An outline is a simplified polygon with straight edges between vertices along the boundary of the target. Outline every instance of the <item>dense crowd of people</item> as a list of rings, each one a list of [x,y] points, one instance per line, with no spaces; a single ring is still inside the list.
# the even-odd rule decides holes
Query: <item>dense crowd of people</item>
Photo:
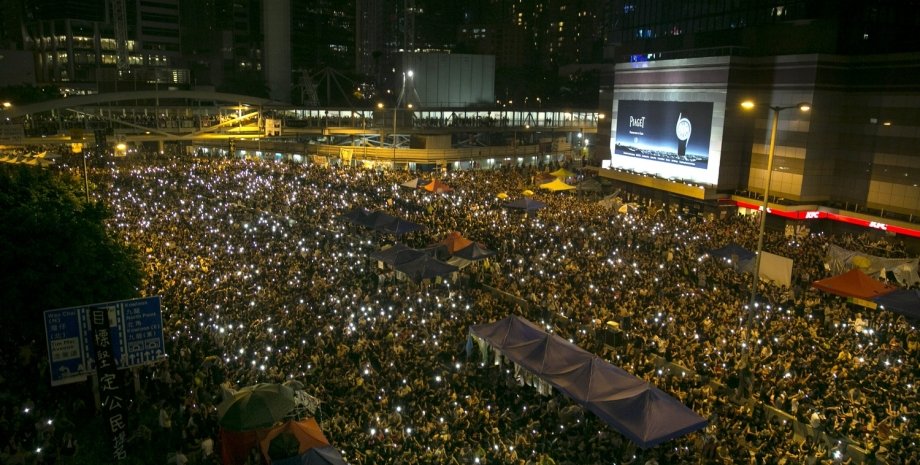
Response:
[[[322,402],[318,417],[325,434],[352,464],[494,463],[527,464],[847,463],[847,444],[866,450],[866,462],[917,463],[918,371],[920,340],[912,323],[890,312],[862,309],[813,289],[810,282],[827,276],[822,260],[828,242],[859,248],[866,239],[813,234],[795,239],[768,230],[764,250],[795,259],[792,289],[761,283],[757,308],[749,312],[750,279],[706,254],[732,241],[753,248],[758,228],[748,217],[695,217],[649,201],[636,213],[620,214],[586,195],[535,194],[547,207],[529,215],[505,209],[497,192],[518,193],[529,188],[537,167],[448,172],[438,176],[455,190],[444,195],[399,187],[409,173],[256,161],[200,159],[123,165],[93,172],[100,199],[113,209],[112,232],[142,252],[147,276],[142,295],[161,295],[169,358],[146,371],[135,407],[135,450],[150,450],[155,464],[180,455],[201,463],[214,463],[221,387],[296,380]],[[482,364],[465,352],[469,325],[499,320],[512,312],[539,323],[675,396],[710,422],[706,429],[643,451],[559,394],[543,395],[518,383],[511,367]],[[414,284],[368,258],[371,253],[398,240],[416,248],[436,242],[453,230],[498,252],[450,278]],[[384,211],[426,227],[398,238],[353,226],[337,217],[355,206]],[[4,455],[32,449],[45,427],[16,423],[29,433],[10,434]],[[810,434],[798,434],[791,423],[769,414],[770,409],[782,410],[809,427]],[[608,321],[617,322],[622,338],[608,346],[601,335]],[[23,417],[11,409],[0,416],[4,421]],[[897,257],[904,250],[873,247]]]

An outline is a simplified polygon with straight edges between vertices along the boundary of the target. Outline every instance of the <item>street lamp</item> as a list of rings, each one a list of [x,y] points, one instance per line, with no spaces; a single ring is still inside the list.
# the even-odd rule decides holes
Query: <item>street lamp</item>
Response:
[[[771,128],[767,165],[767,174],[765,183],[764,192],[754,267],[753,271],[750,302],[748,312],[748,326],[752,324],[752,319],[759,280],[759,275],[764,238],[770,186],[772,177],[775,148],[775,141],[778,125],[778,121],[780,112],[787,109],[796,108],[803,112],[808,112],[811,108],[811,104],[802,102],[796,105],[790,106],[768,106],[773,112],[773,118]],[[745,101],[740,104],[746,110],[750,110],[760,106],[751,101]]]
[[[397,111],[405,95],[406,83],[407,76],[410,80],[414,74],[412,70],[409,70],[402,73],[402,85],[401,90],[393,110],[393,169],[396,170],[396,154],[397,140],[396,136],[397,124]],[[411,109],[411,104],[409,106]]]

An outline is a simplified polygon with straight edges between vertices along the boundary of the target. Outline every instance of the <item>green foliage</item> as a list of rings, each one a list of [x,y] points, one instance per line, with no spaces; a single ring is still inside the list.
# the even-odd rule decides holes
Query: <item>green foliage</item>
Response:
[[[0,167],[0,273],[4,282],[0,289],[0,301],[4,310],[4,323],[0,332],[5,344],[34,340],[40,343],[44,337],[42,310],[136,297],[141,281],[141,267],[136,253],[107,234],[104,222],[110,215],[102,205],[83,202],[79,186],[55,174],[32,167]]]

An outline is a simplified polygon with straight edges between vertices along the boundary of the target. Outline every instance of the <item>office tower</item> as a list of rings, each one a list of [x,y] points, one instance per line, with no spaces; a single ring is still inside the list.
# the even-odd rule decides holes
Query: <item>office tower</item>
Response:
[[[915,32],[920,26],[919,1],[850,1],[797,0],[778,2],[756,0],[616,0],[614,5],[606,56],[617,62],[613,79],[602,87],[609,90],[609,125],[598,132],[610,131],[609,155],[611,166],[652,178],[665,191],[687,195],[681,186],[692,185],[702,200],[737,194],[755,198],[769,186],[771,200],[788,205],[817,205],[913,219],[920,210],[920,164],[916,155],[920,122],[916,112],[920,78],[920,43]],[[690,112],[694,130],[681,132],[678,122]],[[756,103],[755,110],[744,111],[739,104],[746,99]],[[680,135],[689,135],[689,145],[682,152]],[[771,125],[777,120],[775,145],[771,144]],[[801,102],[811,104],[807,114],[796,109]],[[873,220],[874,227],[884,230],[887,220]],[[646,127],[629,126],[637,120]]]
[[[845,54],[890,52],[916,50],[920,41],[915,33],[916,27],[920,26],[919,2],[910,0],[894,2],[879,0],[794,0],[779,2],[756,0],[614,0],[613,5],[613,18],[609,45],[618,49],[615,53],[617,61],[656,59],[659,55],[691,50],[699,50],[718,47],[737,47],[750,55],[770,55],[800,53],[836,53]]]
[[[287,102],[291,100],[291,36],[291,0],[264,0],[262,29],[264,38],[263,53],[263,69],[269,97],[277,101]]]

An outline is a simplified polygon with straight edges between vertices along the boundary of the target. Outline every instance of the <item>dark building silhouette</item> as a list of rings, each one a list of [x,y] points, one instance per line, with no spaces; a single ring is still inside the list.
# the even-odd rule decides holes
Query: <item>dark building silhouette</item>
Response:
[[[605,56],[615,66],[605,75],[600,89],[602,108],[609,109],[609,123],[599,128],[601,138],[610,133],[610,144],[599,147],[599,158],[609,158],[612,167],[623,169],[610,175],[655,186],[662,196],[675,195],[709,203],[735,195],[757,204],[769,177],[771,200],[795,208],[838,208],[873,215],[873,227],[884,230],[888,221],[913,220],[920,212],[920,158],[914,149],[920,142],[918,103],[920,92],[920,43],[915,32],[920,26],[920,1],[774,1],[746,0],[682,1],[671,0],[613,1],[613,5]],[[690,146],[704,138],[708,162],[703,170],[699,158],[671,156],[677,114],[659,118],[657,130],[629,127],[628,121],[638,121],[648,111],[660,116],[683,105],[710,105],[713,113],[700,121],[709,132],[690,132]],[[775,113],[767,107],[781,107],[772,173],[767,171],[771,126]],[[740,109],[743,99],[759,103],[753,112]],[[801,113],[794,108],[799,101],[812,104],[810,113]],[[687,191],[688,184],[700,191]]]

